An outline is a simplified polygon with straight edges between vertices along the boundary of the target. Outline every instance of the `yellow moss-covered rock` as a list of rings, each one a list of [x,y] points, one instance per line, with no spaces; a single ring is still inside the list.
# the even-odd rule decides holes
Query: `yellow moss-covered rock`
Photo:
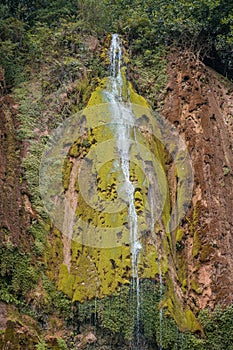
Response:
[[[94,92],[92,93],[87,105],[87,108],[104,103],[106,103],[106,99],[103,94],[103,91],[106,87],[108,80],[108,78],[103,78],[105,79],[102,79]]]
[[[202,290],[197,281],[195,278],[192,278],[190,282],[191,287],[193,291],[194,291],[198,294],[201,294],[202,292]]]
[[[92,226],[91,235],[95,235],[95,241],[101,240],[102,229],[119,228],[119,242],[127,242],[113,248],[99,248],[83,246],[80,242],[72,241],[71,254],[71,265],[70,272],[65,265],[60,266],[58,287],[74,300],[83,301],[97,296],[101,297],[114,293],[121,285],[130,283],[131,275],[131,260],[129,242],[128,209],[124,202],[124,199],[120,200],[119,211],[115,213],[105,212],[100,208],[110,201],[115,205],[121,191],[120,185],[122,176],[120,168],[115,164],[113,159],[114,149],[109,143],[102,149],[97,147],[114,138],[114,128],[109,125],[102,127],[102,119],[104,115],[105,121],[111,123],[111,116],[108,117],[109,109],[104,91],[108,83],[108,79],[106,78],[100,81],[99,85],[92,94],[87,107],[83,112],[86,118],[86,126],[88,130],[84,136],[73,144],[69,152],[69,157],[90,159],[90,169],[89,173],[96,175],[96,192],[92,191],[92,202],[97,206],[89,205],[83,195],[80,187],[89,189],[91,185],[88,176],[84,177],[82,184],[76,181],[76,190],[78,194],[78,204],[75,215],[87,224],[86,229],[90,230]],[[142,170],[143,166],[137,158],[137,150],[132,148],[132,161],[130,165],[130,179],[135,185],[134,201],[138,217],[138,225],[142,237],[148,230],[148,217],[150,213],[149,205],[147,196],[148,192],[148,183],[147,176]],[[143,246],[139,259],[140,278],[155,278],[159,271],[156,247],[146,239]],[[136,105],[140,105],[149,112],[149,106],[143,97],[139,96],[133,89],[132,85],[127,82],[124,66],[122,72],[123,81],[122,96],[127,101],[129,97],[134,109]],[[152,137],[148,139],[143,138],[139,141],[153,152],[162,164],[164,148],[161,143]],[[67,179],[72,169],[71,161],[67,161],[64,170],[64,185],[68,183]],[[165,274],[168,269],[168,258],[164,256],[160,264],[161,269]],[[169,220],[167,213],[170,211],[169,200],[167,200],[164,216]],[[143,161],[151,162],[151,153],[145,153]],[[140,107],[136,112],[141,117]],[[166,242],[166,253],[170,252]],[[92,164],[91,159],[94,159],[95,168]],[[107,243],[107,237],[104,242]]]
[[[140,267],[143,271],[143,278],[152,278],[157,275],[158,275],[159,271],[159,269],[157,259],[157,252],[155,247],[156,246],[147,244],[143,251],[142,262],[140,265]]]
[[[73,163],[71,162],[66,158],[64,162],[64,165],[62,171],[63,169],[63,175],[62,173],[63,179],[63,186],[65,190],[67,190],[69,186],[70,174],[72,169]],[[73,149],[73,146],[72,147]]]
[[[180,227],[176,230],[176,240],[177,244],[179,241],[180,243],[184,235],[184,229]]]
[[[63,261],[63,249],[62,236],[61,232],[57,229],[53,228],[50,235],[48,236],[47,241],[47,245],[44,254],[44,261],[48,268],[47,269],[47,273],[48,277],[52,280],[58,280],[58,278],[60,267]]]
[[[172,315],[181,331],[200,332],[204,336],[204,332],[201,325],[191,310],[187,307],[183,306],[181,302],[176,295],[174,289],[174,287],[171,280],[168,277],[167,282],[167,284],[168,288],[166,300],[163,305],[168,311],[168,313],[172,314]]]
[[[106,295],[112,294],[121,285],[130,283],[130,270],[131,264],[129,247],[122,247],[107,249],[100,249],[89,247],[83,247],[80,243],[73,241],[72,244],[72,266],[69,273],[67,266],[63,264],[61,265],[60,270],[58,287],[75,301],[82,301],[90,299],[94,297],[98,297],[100,298]]]
[[[60,289],[61,290],[71,298],[72,298],[73,294],[73,290],[74,280],[75,279],[74,275],[70,274],[68,270],[68,267],[64,264],[63,263],[60,267],[60,270],[58,280],[58,289]]]
[[[182,254],[177,254],[177,273],[179,281],[181,285],[182,290],[185,292],[187,285],[187,268],[185,260]]]
[[[129,96],[131,104],[139,105],[146,108],[146,109],[150,109],[150,106],[146,100],[141,96],[135,92],[131,83],[128,83]]]

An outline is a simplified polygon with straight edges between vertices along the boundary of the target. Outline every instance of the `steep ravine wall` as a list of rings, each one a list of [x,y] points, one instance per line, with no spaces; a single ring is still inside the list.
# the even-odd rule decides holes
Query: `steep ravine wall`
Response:
[[[187,267],[187,283],[186,292],[188,303],[198,310],[208,307],[212,308],[217,304],[228,305],[232,304],[233,286],[233,270],[232,251],[233,247],[232,232],[232,163],[232,133],[233,89],[232,84],[209,68],[205,66],[194,56],[190,53],[181,54],[175,50],[169,55],[168,80],[161,114],[175,125],[185,140],[192,160],[195,178],[192,205],[188,219],[183,222],[183,227],[185,234],[181,244],[183,245],[182,250],[178,255],[182,256]]]
[[[168,58],[168,81],[163,99],[163,106],[158,113],[175,125],[185,140],[191,157],[194,170],[195,182],[192,204],[176,235],[175,244],[172,248],[164,241],[166,254],[162,267],[164,277],[168,290],[163,308],[168,314],[172,313],[181,329],[201,330],[194,321],[191,312],[198,314],[200,309],[208,307],[212,309],[219,304],[226,306],[232,303],[233,270],[231,254],[232,250],[232,205],[231,201],[232,175],[232,146],[231,142],[232,128],[232,84],[205,66],[194,56],[173,49]],[[126,339],[130,338],[133,326],[126,303],[133,302],[130,298],[130,264],[129,247],[103,250],[83,246],[76,242],[68,242],[67,248],[71,244],[71,255],[64,259],[64,241],[56,228],[47,226],[48,235],[46,251],[39,258],[42,268],[55,285],[75,302],[72,310],[73,324],[66,329],[62,317],[53,316],[51,310],[44,312],[49,314],[39,322],[39,328],[29,316],[21,318],[15,309],[2,302],[1,307],[3,315],[1,322],[3,337],[7,319],[7,335],[1,344],[3,350],[7,346],[11,349],[34,349],[37,342],[47,336],[46,340],[48,349],[61,349],[55,336],[74,340],[74,334],[83,333],[68,348],[89,348],[85,336],[90,324],[100,324],[98,340],[96,347],[100,349],[128,349],[127,341],[118,344],[119,337],[111,347],[109,332],[122,332]],[[14,134],[17,107],[12,99],[4,98],[1,131],[3,146],[1,150],[1,179],[3,186],[1,190],[1,220],[3,231],[11,237],[10,241],[16,246],[23,246],[27,252],[34,240],[25,231],[31,221],[37,217],[30,202],[30,195],[20,174],[20,157],[16,156],[19,144]],[[156,313],[158,320],[158,294],[156,280],[158,281],[157,253],[153,245],[145,242],[144,257],[141,269],[143,277],[147,279],[142,287],[146,297],[143,305],[146,315],[142,321],[144,327],[148,329],[147,337],[155,344],[152,334],[158,331],[159,325],[150,321]],[[27,298],[28,305],[32,304],[35,311],[48,305],[47,296],[40,284]],[[170,332],[171,326],[164,317],[164,336]],[[22,334],[22,330],[31,337],[32,341],[28,346]],[[84,154],[90,143],[82,139],[82,150]],[[70,159],[74,159],[77,142],[70,150]],[[174,349],[176,344],[171,345],[164,339],[165,349]],[[107,297],[116,291],[121,287],[120,296]],[[174,176],[168,171],[169,182],[174,184]],[[184,313],[179,310],[186,310],[187,323],[183,324]],[[92,298],[96,295],[104,299],[100,302]],[[100,332],[101,327],[108,331],[105,336]],[[114,195],[114,185],[109,191],[109,196]],[[139,204],[143,203],[143,197],[139,194]],[[67,178],[64,181],[64,188],[69,182]],[[91,299],[83,304],[77,302]],[[180,337],[174,332],[173,338]],[[139,103],[135,95],[134,103]],[[94,139],[94,135],[89,135],[89,139]],[[98,320],[94,318],[98,310]],[[66,174],[69,178],[69,166]],[[108,311],[111,304],[112,313]],[[97,96],[97,103],[101,102]]]

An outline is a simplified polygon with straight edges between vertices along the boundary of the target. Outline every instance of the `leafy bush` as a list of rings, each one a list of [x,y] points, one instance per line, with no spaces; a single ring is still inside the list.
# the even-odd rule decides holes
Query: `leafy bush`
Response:
[[[60,317],[61,316],[68,320],[70,318],[71,314],[71,300],[69,300],[65,294],[60,291],[58,291],[52,281],[50,281],[44,274],[43,277],[43,287],[47,294],[47,299],[49,307],[48,313],[49,312],[54,312],[55,309]]]
[[[45,341],[41,340],[43,341],[39,341],[41,342],[36,345],[36,350],[48,350],[48,349],[46,345]]]
[[[57,340],[58,346],[60,350],[68,350],[68,348],[64,339],[60,338],[57,338]]]
[[[6,247],[0,247],[0,257],[1,283],[1,292],[0,297],[6,302],[17,302],[17,299],[23,299],[26,295],[29,290],[35,287],[38,277],[35,267],[31,265],[31,260],[29,254],[21,252],[18,248],[9,245]]]

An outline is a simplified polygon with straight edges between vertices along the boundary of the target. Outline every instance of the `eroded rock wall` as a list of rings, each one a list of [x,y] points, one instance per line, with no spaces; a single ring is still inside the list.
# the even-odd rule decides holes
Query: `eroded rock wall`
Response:
[[[0,242],[7,241],[19,247],[28,247],[29,241],[25,239],[25,230],[30,224],[30,213],[31,207],[29,199],[29,193],[27,192],[22,180],[21,159],[21,146],[16,136],[17,122],[16,116],[17,112],[17,106],[12,98],[8,96],[2,96],[0,99],[0,189],[0,229],[1,231]]]
[[[233,247],[232,230],[232,139],[233,88],[231,83],[203,64],[194,56],[190,53],[181,53],[175,50],[169,54],[168,77],[164,105],[161,114],[176,126],[186,143],[191,157],[194,173],[194,188],[192,200],[192,207],[189,212],[189,218],[183,224],[185,235],[181,243],[184,247],[183,251],[176,253],[187,267],[187,279],[185,288],[188,303],[198,310],[207,307],[213,307],[219,303],[226,306],[232,304],[233,286],[233,270],[232,251]]]

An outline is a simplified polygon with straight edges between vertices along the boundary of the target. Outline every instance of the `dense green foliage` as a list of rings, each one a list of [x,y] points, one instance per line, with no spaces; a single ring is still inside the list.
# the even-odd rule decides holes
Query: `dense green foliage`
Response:
[[[225,310],[218,308],[212,313],[207,310],[201,312],[199,318],[203,325],[206,336],[204,339],[189,333],[183,333],[179,331],[173,319],[166,315],[166,309],[163,309],[162,328],[160,328],[160,289],[159,285],[147,280],[141,282],[140,291],[141,296],[140,315],[140,338],[142,343],[146,342],[151,348],[156,349],[162,338],[162,348],[165,350],[173,350],[181,348],[183,350],[215,350],[231,349],[233,333],[232,319],[233,315],[233,306],[229,307]],[[124,287],[119,293],[101,300],[95,300],[78,305],[77,320],[81,323],[101,327],[104,333],[109,332],[112,336],[117,338],[119,343],[122,338],[126,341],[131,341],[134,337],[134,332],[136,328],[136,311],[135,292],[129,287]],[[160,339],[160,332],[163,334]]]
[[[46,48],[51,39],[51,31],[55,36],[59,36],[60,29],[65,20],[69,27],[75,27],[76,33],[90,33],[101,36],[109,32],[117,31],[121,33],[129,40],[134,54],[139,52],[144,53],[146,49],[153,54],[155,49],[159,44],[167,47],[174,45],[180,45],[184,48],[188,48],[200,55],[204,60],[222,73],[232,77],[233,70],[231,56],[233,41],[233,3],[226,0],[204,0],[200,1],[182,0],[176,1],[160,0],[132,1],[122,0],[116,1],[106,0],[102,1],[92,0],[74,1],[54,0],[50,1],[44,0],[39,1],[5,0],[0,6],[0,40],[1,56],[0,63],[4,68],[8,88],[26,79],[28,75],[27,67],[30,63],[41,62],[45,56],[48,60],[49,53]],[[60,40],[60,45],[64,45],[71,55],[74,48],[79,48],[74,35],[67,40]]]
[[[32,266],[31,261],[29,254],[19,251],[19,249],[10,244],[0,248],[0,269],[1,273],[0,286],[0,299],[6,302],[6,303],[13,302],[17,304],[24,301],[24,299],[28,291],[34,287],[35,287],[38,277],[36,271],[36,269]]]

